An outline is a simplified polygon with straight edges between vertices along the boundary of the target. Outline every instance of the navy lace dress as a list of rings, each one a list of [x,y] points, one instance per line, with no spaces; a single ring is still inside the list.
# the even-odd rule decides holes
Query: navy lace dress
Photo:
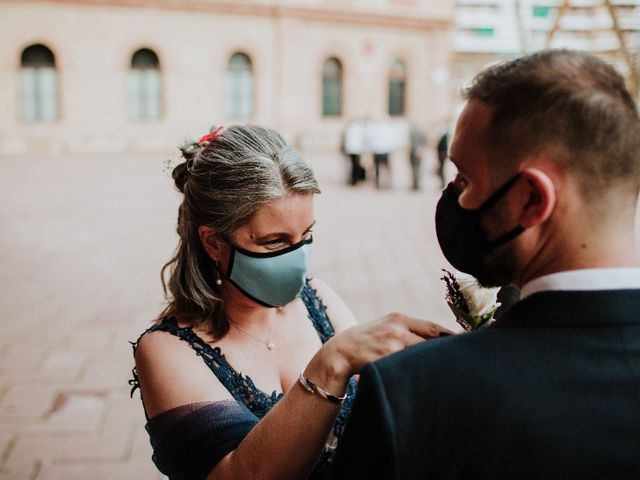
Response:
[[[140,337],[149,332],[160,330],[173,334],[189,344],[231,394],[235,400],[193,403],[172,409],[147,420],[146,426],[153,449],[152,459],[159,470],[173,480],[204,478],[219,461],[236,447],[250,431],[284,395],[275,391],[268,394],[257,388],[250,377],[237,372],[227,361],[219,347],[212,347],[198,336],[191,328],[180,328],[174,318],[167,318],[143,332]],[[309,478],[314,480],[322,478],[328,470],[336,447],[347,419],[356,390],[356,381],[352,378],[348,385],[347,394],[319,462]],[[323,344],[336,333],[326,313],[326,308],[316,292],[307,281],[300,295],[307,309],[308,315]],[[134,368],[131,395],[140,386]],[[136,341],[133,345],[135,356]]]

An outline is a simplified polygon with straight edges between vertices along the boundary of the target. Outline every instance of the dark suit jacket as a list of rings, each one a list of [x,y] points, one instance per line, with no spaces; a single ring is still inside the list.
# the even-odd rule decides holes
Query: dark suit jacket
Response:
[[[616,290],[612,291],[538,293],[518,303],[493,326],[481,331],[427,341],[369,365],[363,369],[353,410],[337,452],[331,479],[640,479],[640,290]]]

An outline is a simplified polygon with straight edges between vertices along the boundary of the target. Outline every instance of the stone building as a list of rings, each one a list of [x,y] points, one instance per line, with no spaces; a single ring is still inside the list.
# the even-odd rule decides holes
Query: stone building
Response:
[[[476,73],[490,64],[544,48],[568,48],[592,52],[614,65],[627,80],[630,90],[638,97],[638,75],[640,63],[640,0],[457,0],[455,17],[456,31],[454,43],[454,54],[452,58],[451,84],[454,89],[466,84]]]
[[[3,0],[0,9],[0,153],[156,150],[175,146],[181,139],[198,137],[212,125],[252,122],[275,127],[304,149],[336,149],[341,132],[348,120],[359,117],[386,118],[401,129],[413,122],[430,132],[449,119],[451,99],[448,84],[455,2],[442,0],[117,0]]]

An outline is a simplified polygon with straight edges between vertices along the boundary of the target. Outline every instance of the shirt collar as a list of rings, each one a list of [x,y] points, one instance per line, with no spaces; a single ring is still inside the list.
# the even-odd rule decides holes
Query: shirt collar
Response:
[[[544,291],[591,291],[608,290],[631,289],[640,289],[640,268],[592,268],[559,272],[539,277],[525,284],[521,291],[521,300],[536,293]]]

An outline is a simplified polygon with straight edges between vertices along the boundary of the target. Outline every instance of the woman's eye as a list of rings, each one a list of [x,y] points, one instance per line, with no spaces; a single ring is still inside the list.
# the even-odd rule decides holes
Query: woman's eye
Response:
[[[284,248],[291,245],[291,240],[283,238],[277,238],[265,241],[260,244],[268,249],[279,249]],[[307,241],[312,237],[313,231],[309,230],[309,231],[305,232],[302,237],[302,241]]]
[[[287,241],[283,239],[279,238],[275,239],[266,241],[261,244],[263,248],[270,251],[274,251],[282,249],[287,247]]]
[[[278,238],[278,239],[271,240],[266,242],[265,245],[278,245],[284,242],[283,241],[283,240]]]

